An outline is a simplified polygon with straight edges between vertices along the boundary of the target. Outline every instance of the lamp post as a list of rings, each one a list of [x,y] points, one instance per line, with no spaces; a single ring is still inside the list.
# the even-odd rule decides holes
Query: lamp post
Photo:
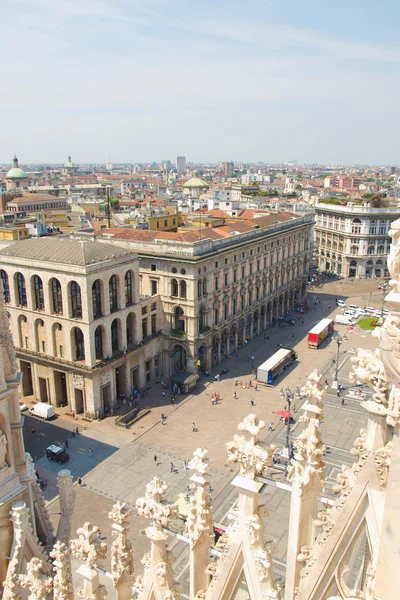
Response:
[[[301,391],[298,387],[293,391],[291,388],[287,387],[280,390],[280,394],[283,401],[285,401],[288,408],[289,415],[287,421],[286,440],[286,444],[288,455],[288,460],[293,457],[291,455],[290,444],[290,415],[292,402],[295,400],[299,400],[301,396]]]
[[[335,340],[337,344],[337,349],[336,368],[335,379],[336,383],[336,387],[338,387],[338,375],[339,365],[340,345],[341,345],[343,340],[342,339],[340,336],[341,335],[337,335],[335,339]]]

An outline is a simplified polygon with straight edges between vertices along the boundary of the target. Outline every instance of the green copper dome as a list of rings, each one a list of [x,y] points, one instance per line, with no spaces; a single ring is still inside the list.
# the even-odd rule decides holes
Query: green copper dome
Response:
[[[7,179],[27,179],[28,177],[27,173],[22,169],[18,167],[18,160],[16,156],[14,156],[13,161],[13,166],[8,172],[6,176]]]
[[[74,167],[74,163],[73,165],[71,158],[71,155],[68,156],[68,160],[65,164],[64,167],[67,168],[72,168]]]

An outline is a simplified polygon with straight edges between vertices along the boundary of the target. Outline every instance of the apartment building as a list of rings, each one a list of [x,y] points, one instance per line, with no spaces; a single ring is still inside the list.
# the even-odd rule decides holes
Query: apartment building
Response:
[[[372,208],[369,204],[359,205],[349,203],[345,206],[334,204],[317,203],[315,206],[316,214],[314,253],[315,262],[320,269],[332,272],[339,275],[353,277],[388,277],[387,260],[391,240],[388,233],[392,222],[398,218],[398,208]]]
[[[139,291],[139,261],[136,254],[111,244],[102,244],[63,237],[32,239],[16,242],[4,249],[0,261],[0,271],[6,307],[8,313],[20,370],[23,374],[22,396],[33,395],[38,400],[56,405],[68,405],[71,411],[95,418],[111,413],[120,397],[131,393],[134,386],[141,388],[158,378],[162,372],[160,344],[157,339],[162,325],[158,295],[141,297]]]
[[[140,261],[140,290],[143,295],[159,294],[163,310],[164,320],[163,337],[163,356],[164,374],[170,375],[182,370],[196,374],[198,367],[207,370],[237,350],[238,346],[267,328],[281,315],[305,297],[310,258],[310,239],[314,218],[310,213],[302,216],[287,213],[279,213],[255,219],[248,223],[227,223],[223,226],[183,232],[148,232],[129,230],[111,231],[103,230],[96,235],[99,241],[116,244],[138,253]]]

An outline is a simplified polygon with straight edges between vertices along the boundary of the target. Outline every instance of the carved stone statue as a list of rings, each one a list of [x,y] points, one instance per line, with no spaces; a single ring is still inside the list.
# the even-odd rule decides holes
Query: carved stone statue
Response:
[[[8,444],[6,435],[5,434],[1,429],[0,431],[0,470],[5,468],[9,466],[6,461],[5,459],[7,452],[7,444]]]

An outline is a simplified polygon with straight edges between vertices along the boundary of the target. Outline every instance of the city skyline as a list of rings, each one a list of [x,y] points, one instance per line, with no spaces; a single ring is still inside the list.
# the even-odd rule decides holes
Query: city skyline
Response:
[[[1,162],[8,163],[15,151],[21,163],[63,163],[70,152],[76,163],[105,163],[109,155],[114,163],[151,162],[154,156],[186,156],[190,162],[243,161],[283,162],[295,155],[301,163],[340,164],[397,164],[397,141],[393,124],[397,115],[394,99],[399,91],[400,45],[393,42],[399,7],[390,1],[385,10],[378,11],[372,2],[335,3],[334,12],[314,1],[304,3],[251,0],[248,4],[223,0],[216,5],[209,2],[142,2],[84,0],[79,3],[43,0],[13,0],[3,8],[2,33],[5,47],[12,48],[12,58],[1,65],[3,126]]]

